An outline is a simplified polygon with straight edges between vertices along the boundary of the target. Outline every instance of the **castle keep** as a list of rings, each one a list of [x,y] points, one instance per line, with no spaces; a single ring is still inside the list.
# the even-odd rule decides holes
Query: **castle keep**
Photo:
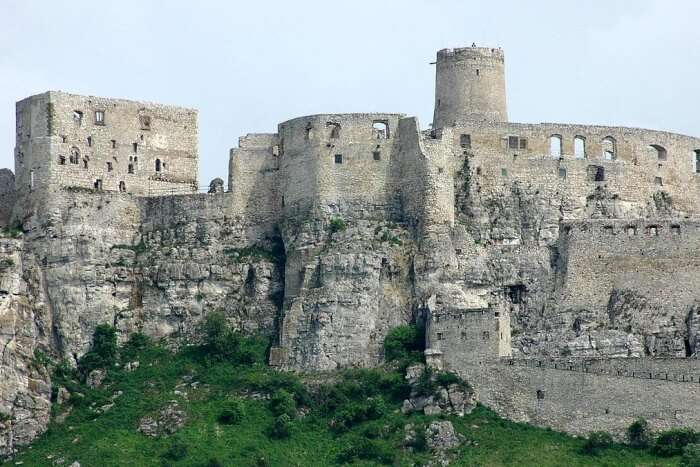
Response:
[[[198,192],[197,114],[193,109],[49,92],[18,102],[15,172],[0,170],[0,342],[5,351],[0,366],[0,411],[9,417],[0,424],[0,449],[7,454],[44,431],[50,412],[50,375],[32,360],[36,350],[75,362],[88,348],[93,329],[100,323],[114,324],[123,339],[136,330],[179,343],[195,336],[196,325],[210,310],[221,310],[242,332],[272,336],[270,363],[284,370],[320,370],[381,364],[383,339],[394,326],[416,322],[426,327],[426,360],[430,365],[457,372],[473,385],[481,401],[507,417],[578,434],[600,429],[620,433],[637,417],[645,417],[655,429],[682,426],[700,427],[700,203],[700,139],[672,133],[632,128],[547,123],[526,124],[507,121],[504,53],[500,49],[472,47],[437,52],[434,125],[422,130],[416,118],[394,113],[312,115],[281,122],[274,133],[244,135],[230,152],[227,191],[218,178],[207,193]]]

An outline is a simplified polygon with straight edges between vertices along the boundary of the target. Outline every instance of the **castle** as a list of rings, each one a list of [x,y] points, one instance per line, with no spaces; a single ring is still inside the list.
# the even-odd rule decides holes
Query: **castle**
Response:
[[[600,429],[620,433],[637,417],[645,417],[655,429],[677,426],[700,427],[700,292],[700,203],[700,139],[672,133],[630,128],[547,123],[527,124],[507,122],[504,56],[502,49],[473,47],[438,51],[433,127],[422,131],[416,118],[393,113],[311,115],[282,122],[275,133],[244,135],[230,154],[227,192],[218,178],[204,194],[197,189],[197,114],[194,110],[144,103],[50,92],[18,101],[15,173],[0,169],[0,328],[3,357],[0,368],[0,450],[7,454],[45,430],[52,400],[50,374],[32,358],[37,350],[75,362],[88,348],[94,326],[110,322],[123,339],[136,330],[177,343],[193,337],[196,325],[209,310],[220,310],[243,332],[273,336],[270,363],[282,369],[308,371],[380,364],[384,337],[395,326],[418,321],[426,326],[426,360],[430,365],[457,372],[473,385],[481,401],[504,416],[577,434]]]

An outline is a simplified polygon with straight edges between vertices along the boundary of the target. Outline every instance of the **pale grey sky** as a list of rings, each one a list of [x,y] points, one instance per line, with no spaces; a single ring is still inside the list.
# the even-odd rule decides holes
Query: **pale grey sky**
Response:
[[[424,129],[431,122],[434,90],[434,60],[437,49],[470,45],[499,46],[505,49],[509,114],[511,121],[610,124],[669,130],[700,136],[700,4],[697,0],[481,1],[435,0],[272,1],[234,2],[215,1],[79,0],[0,0],[0,167],[13,167],[14,127],[14,101],[48,90],[153,101],[197,108],[200,112],[200,181],[205,184],[216,175],[226,179],[229,148],[235,146],[240,135],[250,132],[274,132],[279,121],[311,113],[381,111],[417,115]]]

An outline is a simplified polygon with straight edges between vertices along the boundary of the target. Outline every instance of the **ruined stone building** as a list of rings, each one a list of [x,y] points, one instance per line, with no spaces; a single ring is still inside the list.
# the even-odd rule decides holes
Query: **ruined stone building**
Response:
[[[381,364],[383,337],[395,326],[415,322],[426,326],[426,359],[432,365],[457,372],[474,386],[481,401],[507,417],[578,434],[601,429],[619,433],[640,415],[658,429],[676,426],[700,427],[700,204],[700,139],[672,133],[631,128],[545,123],[512,123],[507,120],[504,57],[501,49],[471,47],[438,51],[433,128],[421,129],[416,118],[394,113],[311,115],[279,123],[276,133],[244,135],[230,154],[227,192],[214,182],[210,193],[197,192],[197,114],[192,109],[50,92],[18,102],[15,172],[0,171],[0,342],[3,349],[0,373],[1,449],[6,454],[45,430],[50,410],[50,374],[32,359],[37,350],[75,362],[88,348],[95,325],[111,323],[123,339],[136,330],[178,343],[194,336],[196,325],[208,311],[221,310],[240,331],[273,336],[270,363],[282,369],[308,371]]]

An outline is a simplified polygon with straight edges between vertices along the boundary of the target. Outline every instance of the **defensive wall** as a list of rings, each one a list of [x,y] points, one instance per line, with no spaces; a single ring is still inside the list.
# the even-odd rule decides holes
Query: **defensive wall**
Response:
[[[0,229],[1,229],[9,225],[15,201],[15,177],[12,171],[8,169],[0,169]]]

